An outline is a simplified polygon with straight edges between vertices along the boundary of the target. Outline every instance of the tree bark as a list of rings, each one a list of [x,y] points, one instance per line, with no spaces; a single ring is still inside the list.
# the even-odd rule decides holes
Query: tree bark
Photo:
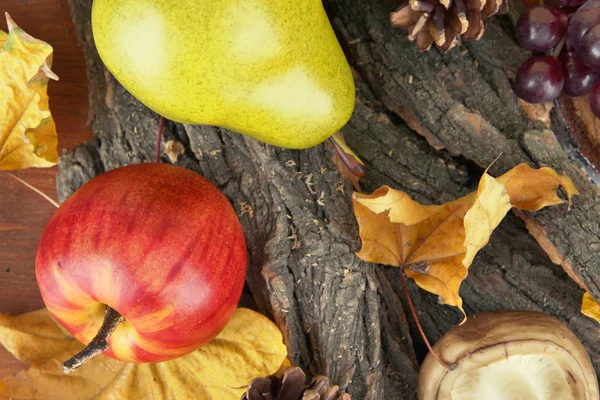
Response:
[[[597,323],[578,313],[583,292],[556,261],[596,297],[600,299],[600,205],[595,187],[568,160],[552,132],[532,123],[520,109],[510,83],[519,64],[527,55],[514,43],[509,17],[491,20],[484,39],[444,54],[436,50],[419,54],[403,33],[389,27],[388,16],[393,7],[382,0],[331,0],[328,5],[335,27],[357,74],[357,107],[351,120],[343,130],[346,140],[367,164],[368,173],[362,184],[367,193],[384,184],[403,190],[422,203],[441,203],[474,191],[483,170],[502,152],[491,172],[497,175],[522,162],[552,167],[572,177],[581,192],[569,213],[566,206],[552,207],[536,213],[521,213],[529,228],[545,234],[556,252],[551,259],[528,232],[522,219],[509,214],[476,258],[460,291],[468,314],[483,310],[524,309],[544,311],[567,323],[583,342],[597,366],[600,359]],[[232,202],[244,226],[249,254],[248,286],[261,311],[273,318],[282,330],[292,362],[313,373],[326,375],[358,399],[415,399],[418,364],[427,352],[412,320],[406,318],[407,305],[399,282],[399,269],[364,263],[353,254],[361,247],[351,202],[351,188],[331,162],[333,152],[324,144],[305,151],[279,149],[218,127],[167,124],[163,141],[178,141],[186,150],[174,163],[198,172],[216,184]],[[73,16],[87,59],[92,124],[95,140],[61,155],[57,185],[61,202],[92,177],[119,166],[153,160],[158,116],[138,102],[106,71],[95,50],[90,23],[91,0],[70,0]],[[428,338],[434,342],[462,319],[456,309],[438,304],[437,298],[410,284],[411,293]],[[170,162],[163,151],[162,162]]]

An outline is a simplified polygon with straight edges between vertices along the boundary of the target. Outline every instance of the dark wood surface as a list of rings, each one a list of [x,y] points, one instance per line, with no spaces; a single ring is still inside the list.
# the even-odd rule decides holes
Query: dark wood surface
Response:
[[[51,81],[49,85],[50,107],[56,122],[59,138],[59,150],[71,148],[91,138],[91,130],[88,124],[88,96],[84,56],[78,44],[67,0],[0,0],[0,30],[7,30],[3,13],[8,12],[16,23],[33,36],[48,42],[54,47],[53,70],[61,79],[57,82]],[[0,170],[0,313],[15,315],[43,307],[34,275],[34,265],[37,243],[45,225],[54,211],[54,206]],[[13,173],[35,186],[56,200],[55,178],[57,167],[47,169],[31,169]],[[0,376],[20,369],[24,366],[17,362],[0,345]]]

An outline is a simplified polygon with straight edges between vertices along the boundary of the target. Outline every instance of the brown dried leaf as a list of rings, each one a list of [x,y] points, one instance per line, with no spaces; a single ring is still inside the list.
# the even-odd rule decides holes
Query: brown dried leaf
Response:
[[[462,301],[458,293],[461,282],[466,278],[468,269],[478,251],[486,245],[492,232],[512,206],[528,210],[536,210],[542,207],[563,202],[556,194],[556,189],[562,185],[569,198],[578,192],[569,178],[560,176],[548,168],[534,170],[526,165],[520,165],[497,179],[486,174],[481,178],[477,192],[443,205],[422,205],[412,199],[405,193],[384,186],[370,195],[357,193],[353,195],[354,211],[359,225],[362,247],[357,256],[365,261],[401,267],[420,287],[443,298],[446,303],[462,308]]]
[[[411,199],[405,193],[384,187],[369,196],[355,193],[353,199],[363,245],[357,256],[366,261],[404,267],[406,275],[413,279],[422,288],[443,298],[447,304],[459,307],[462,312],[462,301],[458,293],[460,284],[467,277],[467,270],[478,249],[486,244],[492,231],[510,208],[509,197],[502,185],[498,184],[491,176],[485,174],[480,183],[478,191],[455,201],[439,206],[423,206]]]
[[[345,142],[342,132],[338,131],[332,138],[331,144],[334,149],[334,153],[332,160],[339,172],[349,181],[353,184],[355,190],[360,191],[360,178],[364,177],[366,173],[366,169],[364,164],[360,158],[351,150]]]
[[[499,182],[505,185],[510,197],[512,205],[522,210],[531,211],[536,211],[547,206],[555,205],[564,203],[566,201],[558,197],[556,190],[560,187],[564,189],[567,195],[567,199],[570,209],[572,196],[580,194],[570,177],[558,175],[553,169],[545,167],[538,169],[534,169],[526,164],[520,164],[498,178]]]

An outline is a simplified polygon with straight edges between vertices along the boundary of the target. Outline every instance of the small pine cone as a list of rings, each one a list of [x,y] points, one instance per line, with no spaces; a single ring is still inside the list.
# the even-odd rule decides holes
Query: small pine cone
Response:
[[[445,52],[457,45],[461,39],[468,40],[479,40],[484,32],[487,19],[496,14],[500,15],[508,12],[508,0],[403,0],[404,2],[396,11],[390,14],[391,24],[395,27],[406,29],[410,40],[416,40],[417,49],[427,52],[434,43]]]
[[[302,369],[295,367],[290,367],[283,371],[281,378],[273,376],[269,376],[265,378],[256,378],[249,384],[246,392],[242,395],[241,400],[351,400],[350,395],[340,390],[338,386],[334,385],[330,385],[328,378],[323,376],[316,376],[309,385],[305,384],[306,377]]]

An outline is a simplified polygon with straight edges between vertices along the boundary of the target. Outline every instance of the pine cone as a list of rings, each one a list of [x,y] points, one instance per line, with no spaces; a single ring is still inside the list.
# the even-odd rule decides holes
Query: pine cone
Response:
[[[283,371],[281,378],[273,376],[269,376],[265,378],[255,378],[249,385],[246,393],[242,395],[241,400],[351,400],[350,395],[340,390],[338,386],[334,385],[330,385],[328,378],[323,376],[316,376],[309,385],[305,385],[306,377],[302,369],[295,367],[290,367]]]
[[[461,38],[465,40],[479,40],[484,32],[487,19],[496,14],[500,15],[508,12],[508,0],[404,0],[403,4],[394,12],[390,16],[392,26],[406,29],[409,33],[408,37],[411,41],[416,39],[417,48],[422,51],[429,50],[433,42],[445,52],[452,48],[460,42]]]

